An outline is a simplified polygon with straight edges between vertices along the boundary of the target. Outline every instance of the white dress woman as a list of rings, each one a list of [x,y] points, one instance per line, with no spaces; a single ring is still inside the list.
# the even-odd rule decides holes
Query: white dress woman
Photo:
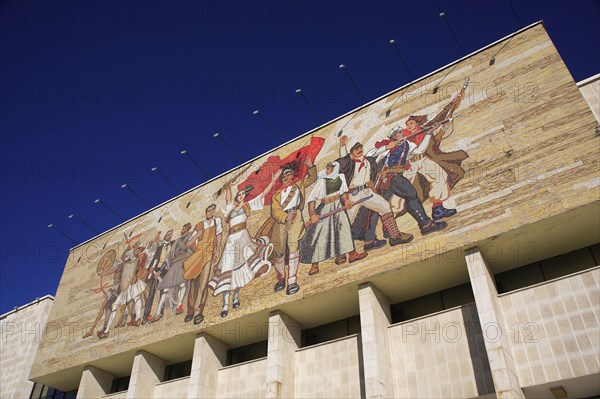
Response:
[[[318,174],[318,178],[313,189],[307,199],[308,207],[311,223],[300,242],[301,251],[300,256],[300,263],[312,264],[309,275],[319,274],[319,263],[328,259],[335,258],[335,264],[340,265],[346,262],[348,256],[350,264],[366,257],[368,253],[360,253],[356,251],[353,241],[350,221],[344,205],[348,200],[348,188],[344,174],[339,173],[339,163],[327,163],[326,169]]]
[[[227,316],[229,308],[229,300],[231,292],[233,292],[233,308],[240,307],[239,290],[255,278],[270,271],[271,263],[268,259],[272,251],[272,246],[268,237],[263,236],[255,240],[250,236],[246,226],[246,221],[252,212],[262,210],[264,206],[264,195],[270,191],[280,172],[278,172],[270,183],[260,195],[247,202],[244,200],[254,187],[248,186],[238,192],[232,201],[231,185],[226,188],[226,203],[221,209],[229,225],[229,233],[219,262],[215,269],[214,276],[209,283],[209,287],[213,290],[213,296],[223,295],[223,306],[221,312],[222,317]]]

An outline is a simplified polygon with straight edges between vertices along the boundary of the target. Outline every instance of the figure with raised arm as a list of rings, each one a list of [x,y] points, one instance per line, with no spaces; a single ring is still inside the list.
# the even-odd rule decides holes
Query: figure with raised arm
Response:
[[[305,201],[305,188],[313,183],[316,179],[316,168],[308,157],[305,162],[308,169],[305,177],[294,182],[295,173],[294,168],[282,166],[280,180],[281,184],[280,189],[273,195],[271,205],[271,216],[275,221],[271,235],[271,240],[273,244],[274,264],[277,274],[277,281],[274,287],[276,293],[286,288],[286,295],[292,295],[298,292],[300,288],[297,282],[297,275],[300,259],[300,250],[299,243],[305,232],[304,222],[302,214]]]
[[[215,266],[214,275],[209,284],[214,296],[223,295],[223,305],[221,311],[221,317],[225,317],[229,314],[230,299],[233,295],[232,306],[235,310],[241,305],[239,297],[240,289],[248,284],[255,278],[267,272],[270,268],[271,264],[268,259],[272,250],[272,246],[268,237],[264,236],[254,240],[248,232],[246,222],[253,211],[258,211],[264,209],[264,195],[268,193],[279,176],[280,171],[273,175],[270,183],[261,194],[247,202],[246,197],[252,190],[253,186],[247,186],[237,192],[234,198],[232,195],[231,182],[226,186],[226,203],[221,209],[229,226],[228,234],[220,260]]]

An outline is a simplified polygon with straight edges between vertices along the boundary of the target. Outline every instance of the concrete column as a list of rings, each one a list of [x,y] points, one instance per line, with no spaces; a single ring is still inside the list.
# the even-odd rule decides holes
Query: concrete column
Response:
[[[140,351],[136,353],[134,360],[127,394],[127,398],[153,398],[154,390],[156,384],[162,381],[164,375],[166,362],[162,359],[144,351]]]
[[[301,339],[301,328],[300,324],[284,313],[276,310],[269,315],[269,333],[267,359],[266,398],[293,398],[295,395],[295,351],[300,347]]]
[[[493,275],[478,249],[474,248],[466,251],[465,256],[478,314],[482,329],[485,346],[489,362],[497,398],[525,398],[524,394],[520,386],[512,353],[511,345],[506,329],[496,286]]]
[[[391,323],[391,316],[389,300],[371,283],[366,283],[359,286],[359,302],[361,329],[361,339],[364,375],[365,381],[365,394],[367,398],[381,398],[394,397],[394,391],[389,350],[389,338],[387,328]]]
[[[77,399],[99,398],[109,393],[110,393],[112,383],[114,375],[110,373],[93,366],[85,366],[80,382],[77,394]]]
[[[218,370],[226,364],[227,350],[227,345],[221,341],[205,333],[198,334],[195,340],[188,394],[188,398],[213,398],[217,396],[218,376]]]

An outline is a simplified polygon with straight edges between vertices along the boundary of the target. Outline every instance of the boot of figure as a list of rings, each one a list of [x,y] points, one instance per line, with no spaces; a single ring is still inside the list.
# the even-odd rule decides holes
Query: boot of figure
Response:
[[[290,253],[289,258],[289,267],[288,286],[286,292],[287,295],[293,295],[299,291],[299,286],[297,283],[297,277],[296,277],[299,266],[299,250],[293,253]]]
[[[411,234],[400,232],[397,226],[396,221],[392,212],[381,215],[382,223],[390,235],[389,241],[389,245],[393,246],[410,242],[414,238]]]

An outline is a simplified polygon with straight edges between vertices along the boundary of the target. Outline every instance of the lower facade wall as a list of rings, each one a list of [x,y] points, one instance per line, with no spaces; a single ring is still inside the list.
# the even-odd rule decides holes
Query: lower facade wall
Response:
[[[442,398],[493,397],[496,392],[491,370],[499,360],[493,356],[488,357],[489,343],[498,342],[501,333],[509,338],[505,345],[514,360],[517,380],[514,385],[534,395],[548,395],[548,385],[571,384],[568,389],[579,388],[577,379],[585,378],[588,385],[590,379],[600,374],[600,266],[591,269],[497,296],[499,323],[482,323],[485,313],[473,303],[392,325],[384,322],[371,332],[385,338],[378,341],[383,349],[382,353],[389,353],[389,367],[382,367],[378,375],[369,377],[377,384],[389,384],[385,391],[398,398]],[[279,373],[278,381],[291,396],[298,398],[344,398],[377,397],[366,376],[374,369],[365,369],[363,362],[363,345],[370,330],[365,327],[361,333],[299,349],[291,349],[284,354],[289,373]],[[278,392],[267,392],[268,367],[278,367],[272,359],[265,358],[221,368],[227,345],[221,345],[206,345],[196,355],[206,355],[201,362],[207,373],[215,377],[208,385],[215,390],[209,395],[219,398],[260,398]],[[190,384],[196,375],[155,385],[153,398],[184,398],[198,395]],[[600,394],[600,384],[591,385],[580,398]],[[127,391],[104,396],[111,399],[126,398]],[[275,334],[268,339],[282,339],[282,335]]]
[[[153,399],[185,398],[187,398],[190,378],[186,377],[172,381],[161,383],[156,385],[154,391]]]
[[[301,349],[296,352],[295,361],[295,398],[361,398],[361,388],[360,383],[361,379],[359,353],[359,347],[360,343],[357,334],[337,340]]]
[[[493,382],[475,306],[470,304],[433,315],[394,325],[389,328],[390,347],[395,391],[395,396],[401,398],[457,398],[474,397],[494,392]]]
[[[218,375],[218,379],[217,398],[264,398],[266,395],[266,372],[267,362],[265,358],[259,360],[227,367],[219,370]]]
[[[0,328],[2,339],[0,346],[0,398],[29,398],[34,384],[28,380],[28,375],[34,360],[35,354],[41,341],[44,327],[53,304],[53,298],[48,296],[12,312],[0,320]]]
[[[599,327],[600,313],[600,268],[596,268],[527,289],[510,293],[500,297],[506,324],[504,332],[510,335],[514,358],[516,362],[519,380],[524,387],[600,373],[600,331]]]
[[[111,399],[126,399],[127,397],[128,391],[123,391],[119,392],[102,396],[102,398]]]

